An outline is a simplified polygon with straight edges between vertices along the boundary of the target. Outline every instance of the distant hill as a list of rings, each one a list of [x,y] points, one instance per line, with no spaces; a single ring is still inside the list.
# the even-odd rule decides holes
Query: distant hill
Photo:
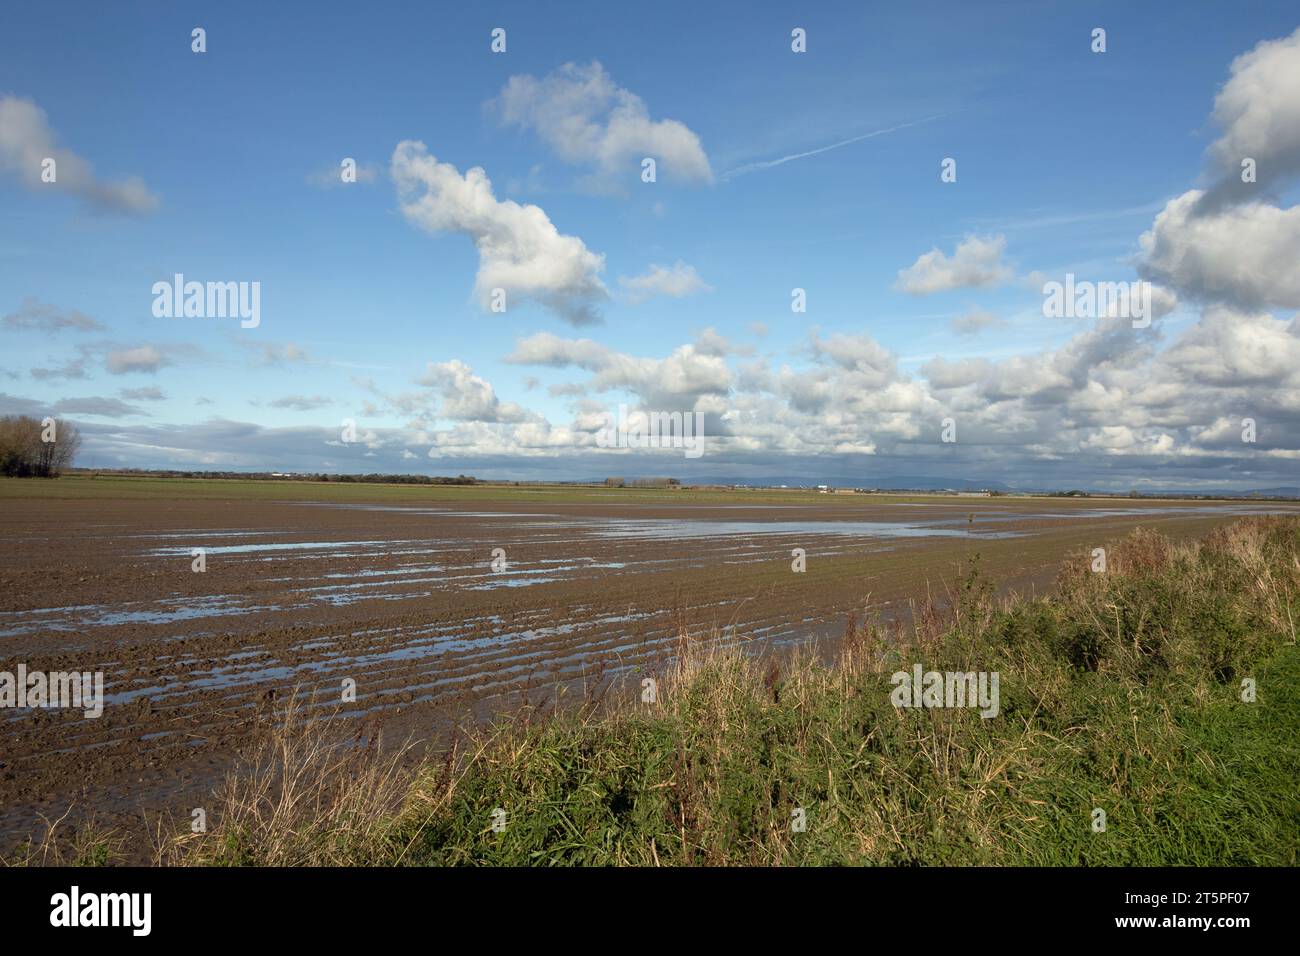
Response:
[[[712,474],[700,475],[684,473],[679,477],[684,485],[736,485],[752,487],[769,487],[812,488],[823,484],[838,488],[858,488],[888,491],[958,491],[967,492],[985,490],[1047,494],[1064,490],[1041,487],[1013,487],[999,481],[919,475],[855,476],[806,475],[794,476],[764,476],[760,477]],[[1291,486],[1245,490],[1220,489],[1216,490],[1176,488],[1143,489],[1139,497],[1278,498],[1300,498],[1300,488]],[[1086,493],[1103,497],[1128,497],[1128,490],[1083,488]],[[590,479],[597,484],[605,479]]]
[[[989,490],[1012,491],[1006,484],[996,481],[920,476],[887,476],[883,477],[814,475],[788,476],[764,476],[760,478],[732,475],[705,475],[683,474],[680,479],[685,484],[741,485],[771,487],[785,485],[792,488],[805,487],[809,488],[825,484],[833,487],[896,490],[940,491],[944,490],[967,491]]]
[[[871,487],[884,489],[943,490],[947,489],[963,491],[993,490],[1004,491],[1012,490],[1007,484],[998,481],[932,477],[930,476],[892,476],[883,478],[859,479],[854,483],[854,487]]]

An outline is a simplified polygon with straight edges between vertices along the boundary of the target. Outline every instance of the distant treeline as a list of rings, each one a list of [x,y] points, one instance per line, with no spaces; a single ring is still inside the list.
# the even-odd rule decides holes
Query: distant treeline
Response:
[[[372,474],[356,475],[350,474],[242,472],[139,469],[87,469],[93,475],[132,476],[167,478],[247,480],[289,480],[331,482],[434,485],[473,485],[482,483],[473,476],[459,475],[455,477],[402,474]]]
[[[653,488],[679,487],[681,483],[679,479],[667,477],[630,478],[616,477],[610,477],[605,480],[604,484],[608,487]]]
[[[441,476],[427,476],[403,474],[370,474],[362,475],[340,474],[320,474],[312,476],[301,476],[309,480],[332,482],[381,483],[436,485],[471,485],[480,484],[479,480],[472,476],[459,475],[455,477]]]

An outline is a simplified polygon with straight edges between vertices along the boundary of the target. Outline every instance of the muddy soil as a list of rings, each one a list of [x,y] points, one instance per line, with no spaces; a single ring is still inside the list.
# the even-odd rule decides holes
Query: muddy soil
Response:
[[[482,500],[415,505],[257,501],[8,499],[0,502],[0,671],[101,671],[106,701],[102,717],[87,720],[78,710],[0,709],[0,853],[73,806],[75,815],[140,835],[144,816],[169,813],[186,820],[297,688],[348,732],[381,730],[386,741],[415,739],[413,757],[462,728],[563,690],[579,697],[623,676],[662,670],[683,635],[695,643],[742,639],[757,647],[832,646],[852,615],[897,613],[956,584],[973,554],[1002,591],[1048,589],[1062,558],[1146,525],[1176,537],[1198,536],[1233,513],[1281,507],[949,498],[897,503],[870,498],[759,506],[623,501],[525,504],[496,500],[485,490]],[[807,570],[794,573],[792,550],[804,549]],[[355,681],[355,702],[342,700],[346,680]]]

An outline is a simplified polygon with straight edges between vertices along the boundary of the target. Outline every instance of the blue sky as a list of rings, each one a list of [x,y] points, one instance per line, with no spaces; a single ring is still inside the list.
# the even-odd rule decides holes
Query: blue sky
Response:
[[[1293,216],[1298,153],[1284,131],[1296,115],[1295,4],[947,3],[924,5],[654,4],[385,4],[376,9],[233,3],[199,11],[147,4],[14,8],[0,37],[0,295],[0,412],[64,413],[86,436],[81,465],[584,476],[623,473],[831,479],[925,473],[1037,486],[1297,485],[1296,295],[1277,264],[1299,266]],[[660,448],[611,459],[591,446],[591,417],[622,403],[645,410],[702,411],[719,441],[696,463]],[[1144,334],[1042,315],[1042,282],[1071,272],[1081,280],[1158,282],[1165,310]],[[178,272],[193,280],[260,282],[261,322],[153,316],[151,285]],[[1223,177],[1228,146],[1268,157],[1257,191],[1219,211],[1172,215],[1170,203]],[[510,289],[504,315],[484,309],[483,278],[498,275],[482,242],[504,242],[506,265],[533,278]],[[1221,234],[1272,243],[1243,267],[1194,267]],[[32,161],[49,144],[92,165],[50,184],[33,181]],[[448,207],[450,192],[477,166],[491,182],[490,208]],[[1239,71],[1258,101],[1215,108],[1240,56],[1275,42]],[[1227,441],[1228,424],[1248,415],[1260,420],[1258,442]],[[538,206],[547,228],[522,227],[507,203]],[[658,150],[658,181],[641,182],[641,157]],[[337,183],[342,158],[356,158],[362,181]],[[365,440],[339,446],[342,419],[353,419]],[[940,420],[956,419],[957,447],[939,445]],[[575,326],[574,296],[600,321]],[[807,53],[791,52],[792,28],[807,30]],[[940,182],[943,158],[957,159],[957,182]],[[806,289],[807,313],[790,311],[793,288]],[[191,51],[192,28],[206,29],[207,52]],[[506,29],[506,53],[489,50],[495,27]],[[1106,52],[1090,50],[1093,28],[1106,29]],[[1273,342],[1257,368],[1248,355],[1258,342]],[[399,143],[425,144],[399,161]]]

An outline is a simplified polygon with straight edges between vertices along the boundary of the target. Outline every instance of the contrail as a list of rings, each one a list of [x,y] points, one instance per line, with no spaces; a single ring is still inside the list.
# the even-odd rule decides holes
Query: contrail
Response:
[[[720,178],[724,181],[728,181],[738,176],[782,165],[789,162],[823,153],[865,140],[890,133],[939,118],[947,114],[940,114],[918,120],[871,132],[815,149],[782,157],[777,159],[746,164],[725,172]]]

